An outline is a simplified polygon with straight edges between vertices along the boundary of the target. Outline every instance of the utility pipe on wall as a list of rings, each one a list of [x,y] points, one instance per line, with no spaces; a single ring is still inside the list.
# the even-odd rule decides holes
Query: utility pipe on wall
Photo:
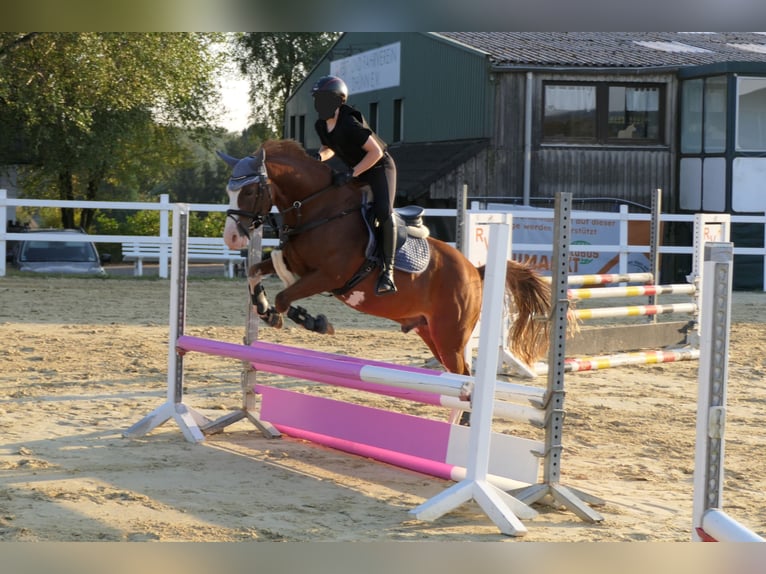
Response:
[[[523,205],[527,206],[530,205],[531,191],[531,181],[532,125],[533,72],[527,72],[526,76],[525,97],[524,134],[523,200]]]

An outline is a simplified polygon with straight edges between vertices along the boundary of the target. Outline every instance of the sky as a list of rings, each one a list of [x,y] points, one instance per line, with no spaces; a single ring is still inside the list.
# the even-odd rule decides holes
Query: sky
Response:
[[[248,81],[236,70],[233,69],[228,71],[227,75],[221,80],[222,88],[221,93],[223,108],[221,116],[220,125],[229,131],[234,132],[240,132],[249,126],[250,105],[248,99]]]

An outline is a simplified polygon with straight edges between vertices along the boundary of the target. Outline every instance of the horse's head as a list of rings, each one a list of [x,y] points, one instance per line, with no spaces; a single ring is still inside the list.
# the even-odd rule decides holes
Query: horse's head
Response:
[[[271,140],[264,142],[257,153],[238,160],[219,151],[219,156],[233,168],[227,187],[230,203],[224,233],[224,241],[231,249],[242,249],[247,245],[251,230],[257,228],[275,204],[282,214],[291,210],[305,198],[330,185],[332,171],[329,166],[308,156],[302,146],[294,140]]]
[[[250,236],[250,232],[262,224],[264,216],[270,212],[272,205],[272,200],[268,176],[265,163],[265,153],[262,148],[257,154],[240,159],[234,158],[219,151],[218,155],[233,168],[226,190],[229,197],[229,206],[224,231],[224,240],[229,249],[242,249],[247,246]]]

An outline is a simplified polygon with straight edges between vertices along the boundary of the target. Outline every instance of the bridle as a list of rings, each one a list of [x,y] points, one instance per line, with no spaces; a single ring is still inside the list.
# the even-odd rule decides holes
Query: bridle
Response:
[[[264,214],[238,209],[227,209],[226,216],[234,220],[240,233],[250,240],[252,232],[263,224],[267,217],[272,227],[279,230],[280,243],[285,242],[290,237],[304,232],[361,209],[362,204],[352,209],[345,209],[332,216],[306,223],[302,223],[302,206],[328,191],[334,189],[338,186],[331,184],[309,195],[302,200],[296,200],[288,207],[282,210],[278,208],[279,214],[283,216],[292,211],[296,212],[297,225],[291,227],[284,225],[280,227],[270,209]],[[261,204],[264,193],[273,202],[270,183],[265,163],[265,154],[256,172],[230,178],[228,188],[233,191],[241,191],[245,186],[258,183],[257,196],[255,200],[256,204]],[[246,227],[241,221],[243,217],[250,220],[250,225]]]
[[[261,162],[259,172],[230,178],[228,187],[231,190],[240,192],[245,186],[258,183],[255,202],[258,206],[263,200],[264,195],[269,198],[269,202],[271,202],[271,194],[270,183],[264,162]],[[265,214],[239,209],[227,209],[226,214],[227,218],[232,218],[236,225],[239,232],[250,240],[252,232],[263,224],[265,217],[271,217],[270,210]],[[250,220],[250,224],[246,227],[241,220],[243,217]]]

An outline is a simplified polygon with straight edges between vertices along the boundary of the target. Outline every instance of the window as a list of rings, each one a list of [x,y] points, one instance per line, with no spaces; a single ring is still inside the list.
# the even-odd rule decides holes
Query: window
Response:
[[[723,153],[726,148],[726,136],[727,122],[726,118],[727,84],[725,76],[717,76],[708,78],[683,81],[682,87],[681,126],[681,152],[685,154],[701,154],[704,148],[704,153]]]
[[[403,135],[403,99],[395,99],[394,102],[393,135],[393,142],[401,142]]]
[[[679,184],[678,205],[682,210],[722,212],[726,210],[727,164],[725,157],[727,138],[727,77],[722,75],[684,80],[681,84],[680,118],[680,148],[682,155],[679,164]]]
[[[704,79],[695,79],[683,82],[681,93],[682,100],[681,117],[681,153],[701,153],[702,147],[702,132]]]
[[[369,106],[369,113],[368,115],[369,125],[372,130],[376,132],[378,131],[378,102],[371,102]]]
[[[727,123],[726,119],[727,105],[727,78],[723,76],[707,78],[705,83],[704,104],[704,148],[706,153],[723,153],[726,148],[726,139]]]
[[[545,92],[543,135],[545,139],[571,140],[576,139],[591,140],[596,138],[596,91],[595,86],[561,85],[546,85]]]
[[[740,77],[738,81],[737,100],[737,119],[736,134],[737,150],[748,151],[766,151],[766,78]]]
[[[585,84],[565,83],[544,83],[543,142],[548,143],[557,142],[601,144],[622,144],[661,143],[664,107],[663,102],[664,86],[656,84],[618,84],[596,83]]]
[[[305,123],[306,115],[301,115],[299,116],[290,116],[289,123],[289,133],[288,137],[299,142],[305,146]]]

